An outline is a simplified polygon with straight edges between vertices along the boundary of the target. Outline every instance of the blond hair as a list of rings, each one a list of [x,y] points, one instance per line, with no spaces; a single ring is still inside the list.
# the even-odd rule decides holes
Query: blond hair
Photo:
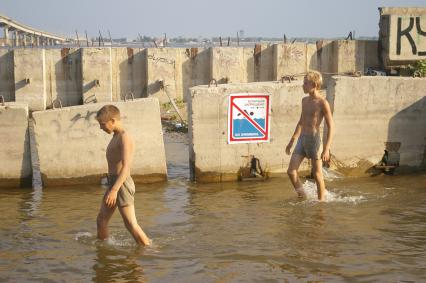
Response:
[[[97,112],[96,117],[97,120],[100,121],[106,122],[113,119],[118,120],[120,120],[120,112],[118,108],[116,106],[112,105],[105,105]]]
[[[305,77],[307,80],[315,84],[315,88],[318,90],[320,90],[323,82],[322,76],[320,72],[316,71],[308,71],[308,72]]]

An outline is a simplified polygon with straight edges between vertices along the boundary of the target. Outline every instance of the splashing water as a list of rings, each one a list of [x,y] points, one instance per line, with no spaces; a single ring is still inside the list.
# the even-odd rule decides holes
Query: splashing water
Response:
[[[322,170],[323,176],[325,180],[329,180],[342,179],[343,177],[344,176],[340,173],[325,167],[323,167]]]
[[[326,190],[325,198],[325,202],[342,202],[356,204],[357,204],[367,199],[362,195],[358,196],[346,196],[339,193],[328,190]],[[309,202],[318,201],[316,182],[306,181],[303,185],[303,188],[305,192],[307,199],[305,200]]]

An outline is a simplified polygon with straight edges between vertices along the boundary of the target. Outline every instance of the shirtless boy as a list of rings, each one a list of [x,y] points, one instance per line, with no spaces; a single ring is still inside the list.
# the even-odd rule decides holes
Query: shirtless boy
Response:
[[[293,135],[288,144],[285,150],[288,155],[291,153],[291,149],[295,140],[298,139],[294,150],[292,154],[289,166],[287,172],[298,196],[302,198],[306,197],[302,184],[298,176],[298,169],[304,158],[307,158],[311,160],[313,176],[316,182],[318,199],[321,201],[325,200],[325,194],[326,190],[322,173],[322,162],[328,162],[330,159],[330,147],[334,129],[334,125],[329,104],[319,93],[322,83],[322,77],[320,73],[315,71],[310,71],[304,78],[303,92],[310,95],[302,99],[302,112],[300,118]],[[322,154],[318,155],[321,142],[319,127],[324,117],[328,128],[326,144],[324,144]]]
[[[122,217],[127,230],[131,233],[136,242],[141,245],[150,245],[151,241],[140,227],[135,216],[134,200],[135,186],[130,174],[130,167],[132,163],[134,144],[133,140],[129,133],[123,128],[120,119],[120,112],[118,108],[112,105],[104,105],[97,113],[96,118],[102,130],[109,134],[114,134],[106,150],[106,156],[108,164],[108,181],[109,189],[105,192],[97,219],[97,237],[103,240],[108,238],[108,223],[117,207]]]

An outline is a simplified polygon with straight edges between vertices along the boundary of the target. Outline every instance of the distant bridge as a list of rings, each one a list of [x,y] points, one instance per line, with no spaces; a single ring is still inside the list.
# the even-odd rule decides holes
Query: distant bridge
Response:
[[[0,45],[7,46],[48,46],[59,45],[65,42],[72,40],[65,37],[53,34],[48,32],[42,31],[20,23],[3,15],[0,15],[0,28],[4,28],[4,37]]]

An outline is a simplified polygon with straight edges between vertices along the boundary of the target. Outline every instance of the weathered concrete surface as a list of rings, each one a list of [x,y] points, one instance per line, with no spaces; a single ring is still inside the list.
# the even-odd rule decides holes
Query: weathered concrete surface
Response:
[[[13,51],[14,57],[14,73],[15,95],[15,102],[27,103],[30,111],[41,110],[46,110],[46,79],[45,56],[45,49],[16,49]]]
[[[147,48],[147,92],[149,96],[153,95],[159,99],[161,103],[166,103],[170,101],[165,92],[165,89],[161,88],[159,81],[163,81],[171,98],[181,100],[183,99],[182,80],[182,62],[185,52],[185,48]]]
[[[261,165],[269,174],[284,173],[287,169],[290,156],[284,154],[284,149],[293,133],[300,116],[301,106],[301,100],[304,95],[302,89],[302,80],[289,83],[267,82],[262,83],[232,84],[220,85],[216,87],[199,86],[191,88],[191,99],[189,103],[189,142],[191,177],[194,181],[207,182],[216,182],[237,180],[241,171],[246,168],[249,161],[248,156],[253,155],[260,160]],[[227,144],[228,95],[234,93],[271,93],[271,127],[270,131],[271,139],[269,143],[247,144]],[[306,164],[302,167],[306,169]]]
[[[112,97],[113,101],[120,101],[125,99],[131,99],[131,92],[135,98],[147,97],[146,86],[146,49],[142,48],[126,48],[112,48]]]
[[[401,147],[399,151],[401,157],[400,166],[420,167],[425,158],[426,134],[426,98],[424,90],[426,89],[426,79],[421,79],[390,77],[366,77],[356,78],[339,76],[333,78],[328,87],[327,97],[332,107],[336,130],[331,150],[339,166],[343,168],[344,172],[350,174],[362,174],[374,164],[380,161],[383,155],[385,147],[385,142],[401,142]]]
[[[274,80],[280,80],[282,76],[289,75],[293,75],[302,74],[306,73],[308,69],[307,62],[307,45],[304,43],[289,43],[285,44],[274,44],[274,61],[275,63],[273,67],[274,69]]]
[[[67,106],[82,105],[82,85],[81,62],[81,49],[75,48],[64,48],[60,49],[45,49],[45,57],[46,85],[46,104],[47,108],[60,107],[60,105]]]
[[[426,7],[420,7],[418,8],[380,8],[380,29],[379,38],[382,48],[382,56],[383,62],[387,67],[394,66],[403,65],[416,60],[426,59]]]
[[[356,40],[338,40],[333,42],[335,46],[334,50],[338,51],[337,52],[337,56],[335,56],[336,64],[336,68],[335,72],[339,74],[359,72],[363,74],[365,70],[369,67],[376,68],[380,67],[378,49],[378,41]]]
[[[273,68],[274,64],[274,45],[268,44],[259,44],[257,48],[257,45],[254,50],[254,81],[256,82],[267,81],[271,81],[275,80],[274,77],[274,72]]]
[[[26,104],[12,103],[6,103],[5,106],[0,106],[0,187],[3,186],[9,187],[14,186],[31,186],[31,180],[32,174],[29,137],[28,128],[28,107]]]
[[[33,112],[35,137],[44,187],[58,184],[99,183],[101,176],[108,171],[105,156],[106,148],[111,137],[99,129],[99,125],[95,119],[96,112],[106,103],[97,103],[52,110]],[[159,104],[157,98],[145,98],[139,100],[124,102],[115,102],[111,103],[119,108],[122,113],[122,119],[124,126],[132,135],[135,141],[135,151],[131,173],[136,182],[153,182],[165,180],[167,175],[164,146],[160,118]]]
[[[81,48],[82,64],[82,80],[83,102],[84,104],[96,102],[108,102],[112,101],[112,48]]]
[[[307,65],[309,66],[309,70],[316,70],[322,73],[323,77],[324,85],[331,78],[332,74],[336,72],[337,68],[337,62],[336,58],[337,50],[335,50],[335,45],[333,41],[325,40],[320,40],[313,44],[307,44],[307,56],[308,60]]]
[[[182,76],[183,98],[184,101],[188,101],[190,96],[190,88],[194,86],[208,84],[210,80],[210,50],[205,48],[186,48],[185,51],[183,63],[182,68]]]
[[[14,73],[14,63],[13,52],[6,49],[0,49],[0,94],[4,99],[6,101],[15,101],[15,94]]]
[[[215,47],[210,49],[211,55],[211,64],[210,68],[211,72],[211,78],[216,79],[219,84],[230,83],[235,83],[254,82],[254,52],[253,48],[237,47]]]

